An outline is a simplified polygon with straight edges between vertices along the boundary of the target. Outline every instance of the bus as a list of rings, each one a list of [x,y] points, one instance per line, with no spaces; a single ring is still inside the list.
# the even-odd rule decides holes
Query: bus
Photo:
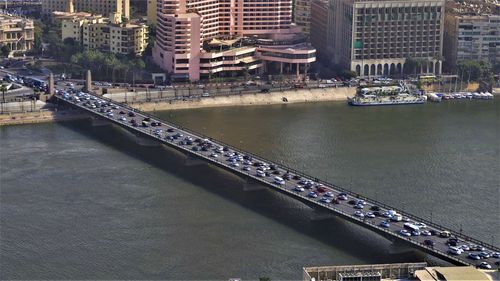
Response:
[[[44,89],[47,87],[46,81],[44,80],[32,77],[31,76],[28,80],[27,84],[31,87],[33,88]]]
[[[420,229],[419,227],[413,224],[409,223],[404,223],[404,228],[412,232],[415,231],[419,231]]]
[[[434,75],[422,75],[420,76],[419,76],[418,80],[423,83],[432,83],[437,81],[438,80],[436,76]]]

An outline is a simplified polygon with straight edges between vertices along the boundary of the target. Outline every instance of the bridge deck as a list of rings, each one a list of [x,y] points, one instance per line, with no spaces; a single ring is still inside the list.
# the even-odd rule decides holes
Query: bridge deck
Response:
[[[349,191],[335,185],[311,177],[293,169],[223,143],[172,123],[157,118],[106,98],[89,95],[89,101],[83,96],[81,101],[77,102],[73,94],[60,94],[55,96],[60,100],[112,122],[120,126],[149,137],[194,157],[199,158],[242,176],[256,181],[317,208],[330,211],[350,221],[368,228],[394,240],[402,241],[430,254],[459,265],[477,265],[485,261],[495,267],[494,262],[499,259],[491,257],[487,259],[475,260],[468,258],[468,253],[477,253],[481,251],[466,251],[458,256],[449,253],[448,239],[435,234],[429,235],[403,236],[400,232],[404,227],[405,221],[424,223],[428,231],[439,233],[446,229],[439,225],[377,201]],[[459,244],[482,246],[489,253],[500,252],[500,248],[448,229],[452,236],[459,239]],[[236,153],[254,163],[259,162],[274,166],[273,170],[268,170],[269,175],[257,176],[257,168],[253,165],[244,165],[244,159],[235,160],[236,165],[228,159],[230,153]],[[380,214],[374,218],[360,217],[353,214],[358,210],[365,214],[378,205]],[[405,217],[404,221],[392,221],[382,214],[389,210],[393,210]],[[314,186],[309,190],[304,186],[305,191],[299,192],[294,190],[299,184],[299,180],[308,180],[313,182]],[[148,127],[143,127],[141,123],[143,119],[148,117],[153,121],[160,121],[162,126]],[[364,200],[366,203],[363,209],[355,209],[353,205],[349,204],[350,200]],[[283,178],[286,173],[291,178],[283,184],[277,184],[273,178],[278,175]],[[308,196],[309,191],[316,191],[319,184],[325,188],[325,192],[315,192],[320,196],[313,198]],[[101,101],[112,105],[93,108],[84,104],[89,102],[93,103]],[[333,201],[324,203],[320,200],[326,192],[331,192]],[[205,151],[200,149],[204,140],[213,145]],[[342,192],[347,195],[347,200],[336,200]],[[382,221],[390,221],[390,226],[388,228],[381,226]],[[430,240],[434,242],[433,246],[426,245],[424,240]],[[179,133],[183,135],[177,139],[168,138]],[[138,126],[133,126],[130,119],[136,119]],[[188,137],[193,139],[192,144],[185,144]],[[215,152],[216,147],[225,148],[220,152]],[[134,117],[128,116],[128,112],[134,112]],[[161,133],[155,133],[155,129],[162,129]],[[102,107],[110,112],[100,112]],[[121,117],[127,119],[122,122]],[[242,170],[246,166],[249,170]],[[121,110],[126,114],[120,114]]]

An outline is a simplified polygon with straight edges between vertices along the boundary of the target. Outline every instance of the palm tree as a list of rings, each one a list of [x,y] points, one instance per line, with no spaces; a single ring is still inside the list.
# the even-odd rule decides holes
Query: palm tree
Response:
[[[5,93],[7,90],[7,86],[5,84],[1,84],[0,86],[0,90],[2,93],[2,103],[5,103]]]

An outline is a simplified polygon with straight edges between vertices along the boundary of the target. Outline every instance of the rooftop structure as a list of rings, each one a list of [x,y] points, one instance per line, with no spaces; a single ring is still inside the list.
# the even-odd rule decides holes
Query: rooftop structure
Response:
[[[112,13],[116,13],[128,18],[130,17],[130,0],[42,0],[42,11],[47,14],[57,11],[73,13],[74,12],[88,12],[101,14],[108,15]]]
[[[426,268],[427,263],[424,262],[420,263],[406,263],[384,264],[362,265],[330,266],[308,267],[303,268],[303,281],[311,281],[313,280],[318,281],[324,280],[339,281],[378,281],[383,280],[406,279],[412,277],[417,270],[422,270]]]
[[[7,45],[12,52],[22,53],[32,49],[34,44],[34,26],[33,21],[28,19],[8,14],[0,14],[0,46]]]
[[[305,37],[300,37],[300,28],[292,25],[291,20],[292,11],[291,0],[284,0],[270,1],[265,3],[242,0],[229,1],[223,0],[195,0],[191,1],[171,0],[157,0],[157,36],[153,53],[154,61],[162,68],[176,77],[183,77],[191,81],[196,81],[205,76],[211,76],[211,74],[222,74],[216,69],[208,69],[206,65],[200,68],[200,60],[214,56],[225,56],[221,54],[208,54],[218,51],[206,45],[214,39],[234,39],[250,49],[257,46],[257,51],[252,53],[258,56],[259,50],[258,45],[268,45],[265,52],[289,53],[292,57],[297,54],[302,54],[304,50],[295,52],[291,51],[301,38],[304,43]],[[239,60],[240,67],[253,70],[261,67],[257,63],[253,65],[247,65]],[[276,47],[278,44],[287,47],[287,51],[278,51]],[[271,42],[256,42],[256,38],[269,40]],[[301,64],[303,60],[299,61],[286,61],[290,63]],[[273,60],[277,60],[282,55],[276,54]],[[261,57],[271,57],[269,53]],[[315,52],[313,48],[309,47],[309,51]],[[302,65],[303,70],[306,65]],[[253,52],[245,52],[249,54]]]

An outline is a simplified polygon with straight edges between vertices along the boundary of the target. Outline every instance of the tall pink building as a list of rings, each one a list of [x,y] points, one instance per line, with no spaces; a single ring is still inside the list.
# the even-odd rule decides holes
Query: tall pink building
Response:
[[[298,74],[301,68],[307,69],[307,65],[315,60],[315,50],[311,47],[307,48],[302,42],[298,48],[294,48],[300,37],[300,31],[292,23],[292,0],[157,0],[157,36],[153,53],[154,61],[166,71],[177,77],[183,77],[192,81],[226,72],[255,71],[264,67],[267,61],[280,63],[283,70],[283,63],[294,64]],[[266,45],[266,56],[260,56],[260,43]],[[273,49],[276,49],[276,56],[273,57]],[[264,57],[271,57],[270,61]]]

